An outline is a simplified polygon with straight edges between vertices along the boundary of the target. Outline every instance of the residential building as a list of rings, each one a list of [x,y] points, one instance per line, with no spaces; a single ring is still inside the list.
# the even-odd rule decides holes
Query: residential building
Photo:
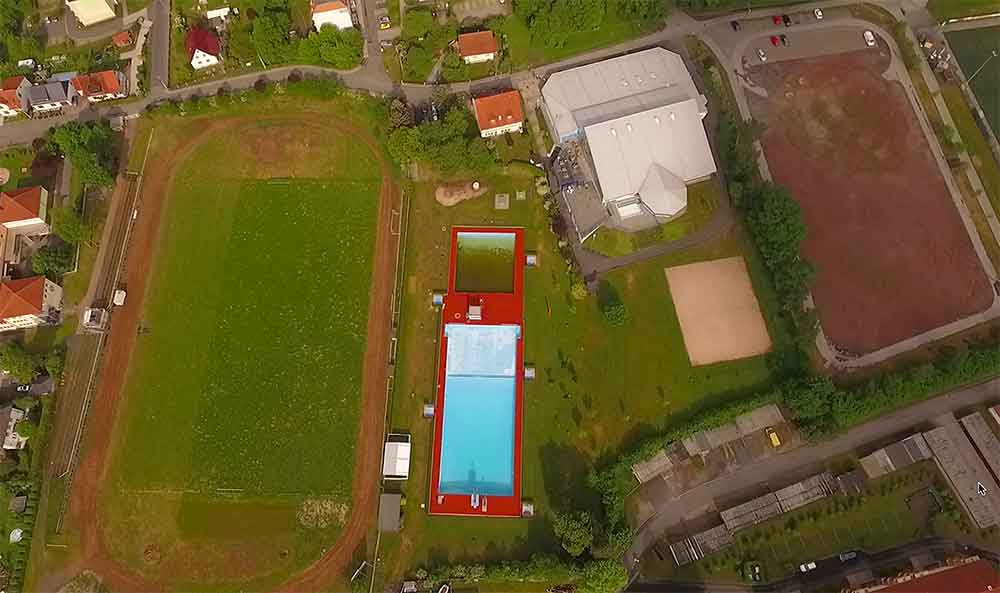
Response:
[[[28,95],[32,116],[40,116],[58,113],[65,107],[72,105],[75,98],[78,94],[70,81],[77,76],[77,72],[66,72],[53,75],[45,83],[32,85],[28,91]]]
[[[350,10],[346,4],[340,0],[311,0],[311,12],[313,24],[317,31],[326,25],[332,25],[340,29],[345,29],[353,27],[353,23]]]
[[[125,76],[120,72],[108,70],[74,77],[71,82],[78,94],[92,103],[127,97]]]
[[[186,38],[186,46],[191,67],[197,70],[211,67],[219,64],[221,52],[219,38],[215,32],[201,27],[195,26],[188,31]]]
[[[487,30],[472,33],[460,34],[457,41],[458,52],[460,56],[466,64],[472,64],[485,62],[495,60],[498,47],[496,40],[492,31]]]
[[[4,430],[2,448],[5,450],[18,450],[23,449],[28,439],[17,432],[17,426],[25,417],[25,411],[10,406],[6,406],[0,409],[0,430]]]
[[[10,264],[19,262],[23,251],[33,246],[41,239],[50,233],[50,228],[45,221],[47,212],[48,192],[45,188],[38,186],[0,192],[0,276],[6,276]]]
[[[28,105],[28,94],[31,84],[24,76],[16,76],[3,80],[0,86],[0,117],[12,117],[25,110]]]
[[[640,230],[654,226],[683,214],[687,206],[687,186],[709,178],[717,169],[702,121],[707,114],[707,100],[697,89],[680,55],[659,47],[555,73],[542,86],[542,112],[557,142],[586,144],[601,198],[606,208],[588,221],[574,220],[581,238],[585,239],[605,223],[627,230]]]
[[[58,285],[42,276],[35,276],[26,278],[7,281],[0,283],[0,332],[29,328],[58,322],[62,299],[62,288]]]
[[[79,22],[81,26],[87,27],[116,17],[116,0],[67,0],[66,4],[76,18]]]
[[[510,90],[495,94],[473,99],[473,108],[482,137],[486,138],[514,132],[520,132],[523,127],[524,117],[520,94],[517,90]]]
[[[132,43],[131,36],[129,31],[121,31],[112,36],[112,41],[113,45],[119,49],[129,47]]]
[[[992,591],[1000,591],[1000,575],[990,561],[973,556],[968,558],[953,560],[939,567],[913,572],[907,572],[890,579],[884,579],[876,585],[858,589],[851,589],[850,593],[986,593]]]

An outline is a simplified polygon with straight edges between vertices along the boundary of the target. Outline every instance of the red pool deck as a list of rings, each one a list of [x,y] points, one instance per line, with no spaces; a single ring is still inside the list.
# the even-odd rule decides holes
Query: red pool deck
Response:
[[[523,346],[524,338],[523,318],[524,314],[523,291],[525,260],[523,229],[503,227],[452,227],[449,273],[449,285],[444,300],[439,338],[439,351],[437,375],[433,451],[429,502],[429,513],[438,515],[521,517],[521,488],[522,428],[524,374]],[[447,349],[447,338],[444,333],[444,326],[450,322],[472,325],[519,325],[522,333],[516,344],[516,375],[514,429],[513,496],[480,496],[480,508],[473,508],[470,495],[440,494],[438,490],[441,457]],[[466,232],[515,234],[513,288],[513,293],[459,293],[455,287],[458,234]],[[471,299],[479,299],[482,305],[482,319],[476,322],[466,318]]]

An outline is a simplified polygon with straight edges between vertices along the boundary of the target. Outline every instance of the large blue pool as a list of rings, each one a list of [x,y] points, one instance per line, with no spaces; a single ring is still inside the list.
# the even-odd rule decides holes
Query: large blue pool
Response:
[[[506,496],[513,495],[514,465],[514,423],[516,395],[516,347],[521,328],[515,325],[505,326],[449,324],[444,329],[448,339],[445,382],[440,474],[438,488],[441,494],[476,494]]]

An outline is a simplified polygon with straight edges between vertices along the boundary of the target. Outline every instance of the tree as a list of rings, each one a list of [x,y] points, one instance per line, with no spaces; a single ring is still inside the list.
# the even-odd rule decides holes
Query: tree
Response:
[[[562,547],[573,557],[577,557],[584,553],[592,545],[594,538],[594,532],[593,519],[589,513],[581,511],[574,513],[557,513],[554,518],[553,523],[554,532]]]
[[[611,326],[616,327],[623,325],[627,319],[627,310],[616,289],[611,283],[606,280],[602,280],[598,287],[598,301],[599,307],[605,319]]]
[[[53,129],[51,141],[71,162],[84,184],[105,187],[113,183],[117,166],[117,141],[114,133],[106,122],[91,122],[87,123],[71,122]]]
[[[288,57],[289,47],[287,34],[290,24],[286,14],[284,17],[265,14],[256,18],[253,22],[251,37],[253,45],[259,56],[268,65],[285,61]]]
[[[644,22],[648,22],[663,18],[665,14],[666,3],[661,0],[617,0],[617,7],[619,14],[630,20]]]
[[[577,590],[580,593],[619,593],[628,583],[628,576],[624,566],[619,559],[604,559],[590,562],[583,569],[579,586]]]
[[[470,70],[468,66],[455,50],[449,49],[445,54],[442,61],[442,74],[445,80],[450,81],[458,81],[470,79]]]
[[[390,125],[392,129],[410,126],[414,124],[413,112],[410,107],[405,101],[395,97],[390,104]]]
[[[60,279],[63,274],[72,269],[74,261],[74,253],[71,246],[67,245],[45,245],[38,250],[32,258],[32,268],[35,273],[44,275],[51,280],[55,281]]]
[[[39,373],[40,363],[39,357],[26,351],[20,343],[14,342],[9,342],[0,347],[0,367],[16,381],[22,384],[30,384]]]
[[[419,40],[425,38],[436,26],[433,15],[429,10],[423,9],[409,9],[404,13],[402,29],[404,39],[409,40]]]
[[[43,365],[47,373],[54,381],[58,381],[62,376],[65,365],[66,350],[65,346],[57,346],[48,352],[45,356],[43,361]]]
[[[63,207],[51,209],[52,229],[55,234],[68,243],[75,244],[89,244],[93,238],[93,226],[89,223],[83,220],[81,216],[72,208]]]
[[[304,61],[309,62],[327,64],[337,69],[346,70],[358,66],[361,62],[363,46],[363,40],[360,32],[354,28],[341,30],[334,26],[326,25],[317,33],[312,33],[300,42],[299,49],[300,58]]]

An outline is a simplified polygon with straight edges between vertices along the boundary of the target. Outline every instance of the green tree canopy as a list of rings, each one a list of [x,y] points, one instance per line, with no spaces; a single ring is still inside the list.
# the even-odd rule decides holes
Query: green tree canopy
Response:
[[[589,562],[583,569],[578,589],[578,593],[619,593],[628,583],[628,576],[624,566],[619,559],[605,559]]]
[[[38,250],[32,258],[32,268],[35,273],[44,275],[49,279],[55,281],[60,280],[63,274],[72,269],[74,261],[74,251],[70,245],[45,245]]]
[[[578,557],[588,550],[594,542],[594,526],[592,517],[589,513],[581,511],[574,513],[557,513],[553,520],[553,530],[562,547],[573,557]]]
[[[70,122],[54,129],[51,138],[53,143],[71,162],[77,173],[86,185],[105,187],[113,184],[117,167],[117,140],[114,133],[106,122]]]
[[[312,33],[300,42],[299,49],[300,58],[305,62],[325,64],[337,69],[344,70],[354,68],[361,63],[363,47],[363,41],[360,31],[354,28],[341,30],[332,25],[326,25],[317,33]]]
[[[53,208],[51,212],[52,228],[53,232],[65,241],[73,244],[90,243],[93,239],[94,230],[93,225],[84,220],[74,209],[67,207]]]
[[[471,121],[471,114],[463,107],[452,107],[437,121],[427,121],[416,127],[399,127],[391,133],[388,144],[390,153],[395,160],[404,165],[416,161],[421,161],[433,164],[440,172],[449,173],[464,171],[480,171],[491,166],[494,162],[494,157]]]
[[[0,367],[16,381],[22,384],[30,383],[39,373],[41,362],[38,356],[27,352],[19,342],[9,342],[0,346]]]

